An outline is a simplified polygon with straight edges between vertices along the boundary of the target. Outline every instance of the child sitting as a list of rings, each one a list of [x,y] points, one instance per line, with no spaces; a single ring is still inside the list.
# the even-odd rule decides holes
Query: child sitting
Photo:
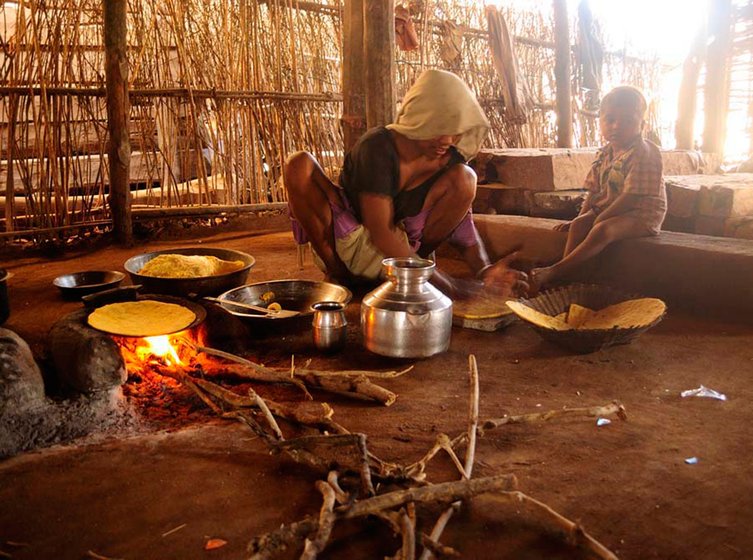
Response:
[[[665,187],[662,177],[662,161],[659,147],[641,137],[647,104],[641,91],[631,86],[620,86],[609,92],[602,100],[599,115],[601,132],[608,143],[601,150],[586,179],[585,186],[589,192],[577,217],[570,222],[556,226],[555,230],[568,232],[563,258],[558,262],[548,267],[533,269],[531,273],[532,288],[537,289],[555,282],[574,271],[587,260],[595,256],[612,243],[625,239],[658,235],[667,207]]]

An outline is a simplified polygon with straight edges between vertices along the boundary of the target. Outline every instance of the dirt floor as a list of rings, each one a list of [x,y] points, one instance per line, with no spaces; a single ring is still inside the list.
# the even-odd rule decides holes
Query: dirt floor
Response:
[[[335,418],[349,429],[367,434],[371,451],[385,459],[405,463],[418,460],[442,431],[453,436],[465,430],[468,392],[467,359],[472,352],[478,359],[481,384],[481,418],[622,401],[630,418],[597,428],[595,419],[575,419],[536,425],[503,427],[486,433],[478,442],[475,476],[515,473],[521,490],[574,520],[623,559],[705,559],[750,558],[753,554],[753,449],[750,442],[753,390],[747,376],[753,371],[753,326],[720,323],[670,312],[664,321],[632,344],[585,355],[572,355],[542,340],[530,328],[519,322],[496,334],[454,329],[449,352],[415,363],[414,371],[384,384],[399,395],[395,405],[384,407],[319,394],[335,408]],[[142,559],[242,558],[250,538],[319,511],[314,473],[268,454],[265,445],[242,424],[214,419],[208,412],[178,419],[159,432],[110,434],[22,454],[0,463],[0,550],[17,559],[83,559],[89,550],[111,558]],[[47,332],[56,319],[79,308],[79,303],[62,301],[50,282],[59,274],[88,269],[121,269],[126,258],[145,251],[200,244],[245,250],[258,258],[249,281],[283,278],[321,278],[310,262],[299,271],[290,234],[225,232],[203,239],[165,240],[129,249],[110,247],[88,254],[20,258],[3,264],[15,274],[9,284],[12,312],[5,326],[21,335],[44,362]],[[482,497],[454,517],[442,541],[462,551],[463,558],[581,558],[579,554],[526,522],[520,510]],[[269,363],[285,363],[294,351],[297,361],[311,357],[319,368],[393,369],[411,362],[390,360],[369,354],[360,344],[357,297],[347,309],[351,325],[346,351],[330,358],[315,354],[308,331],[283,337],[251,337],[245,353]],[[324,555],[333,558],[380,558],[395,552],[398,542],[375,521],[351,541],[341,540]],[[727,394],[728,401],[680,397],[679,392],[702,384]],[[449,460],[441,456],[428,471],[431,481],[457,479]],[[208,538],[222,538],[228,545],[212,551],[203,550]],[[355,536],[356,526],[343,531]],[[697,465],[684,462],[697,456]]]

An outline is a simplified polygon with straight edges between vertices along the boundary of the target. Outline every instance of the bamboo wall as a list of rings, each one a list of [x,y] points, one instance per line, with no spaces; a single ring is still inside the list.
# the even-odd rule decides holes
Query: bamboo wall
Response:
[[[312,2],[286,0],[130,0],[128,36],[131,92],[131,180],[134,185],[134,208],[191,205],[234,205],[285,201],[280,179],[282,163],[289,153],[301,149],[313,151],[326,168],[334,172],[342,158],[340,73],[342,1]],[[0,6],[0,191],[4,196],[3,229],[8,232],[59,228],[73,224],[108,224],[106,140],[101,0],[28,0]],[[413,4],[413,17],[421,44],[419,50],[398,53],[398,98],[424,67],[441,67],[457,72],[476,92],[494,127],[487,146],[554,146],[555,139],[552,19],[547,9],[528,13],[503,10],[516,42],[518,64],[532,97],[526,122],[511,123],[505,116],[502,91],[489,54],[486,16],[480,3],[429,0]],[[605,70],[650,89],[656,85],[656,65],[619,56],[607,56]],[[594,114],[585,108],[583,95],[574,82],[574,118],[578,146],[597,144]],[[448,34],[459,43],[461,55],[451,60],[447,54]]]

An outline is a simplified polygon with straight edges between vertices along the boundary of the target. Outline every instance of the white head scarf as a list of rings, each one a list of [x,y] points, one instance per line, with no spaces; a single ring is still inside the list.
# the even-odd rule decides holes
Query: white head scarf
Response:
[[[414,140],[426,140],[442,136],[463,135],[455,146],[467,161],[477,154],[490,126],[489,122],[471,90],[458,76],[450,72],[430,68],[422,73],[406,94],[395,122],[386,127]]]

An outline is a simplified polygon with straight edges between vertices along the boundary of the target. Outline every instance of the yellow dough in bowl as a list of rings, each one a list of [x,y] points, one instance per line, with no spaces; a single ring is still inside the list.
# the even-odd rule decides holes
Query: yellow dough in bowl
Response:
[[[88,324],[94,328],[114,335],[143,337],[164,335],[173,333],[183,330],[192,324],[196,317],[193,311],[181,305],[151,300],[142,300],[129,302],[113,303],[96,309],[88,316]]]
[[[155,257],[145,264],[138,273],[144,276],[166,278],[194,278],[221,275],[241,270],[245,265],[243,261],[226,261],[211,255],[197,255],[163,254]]]

